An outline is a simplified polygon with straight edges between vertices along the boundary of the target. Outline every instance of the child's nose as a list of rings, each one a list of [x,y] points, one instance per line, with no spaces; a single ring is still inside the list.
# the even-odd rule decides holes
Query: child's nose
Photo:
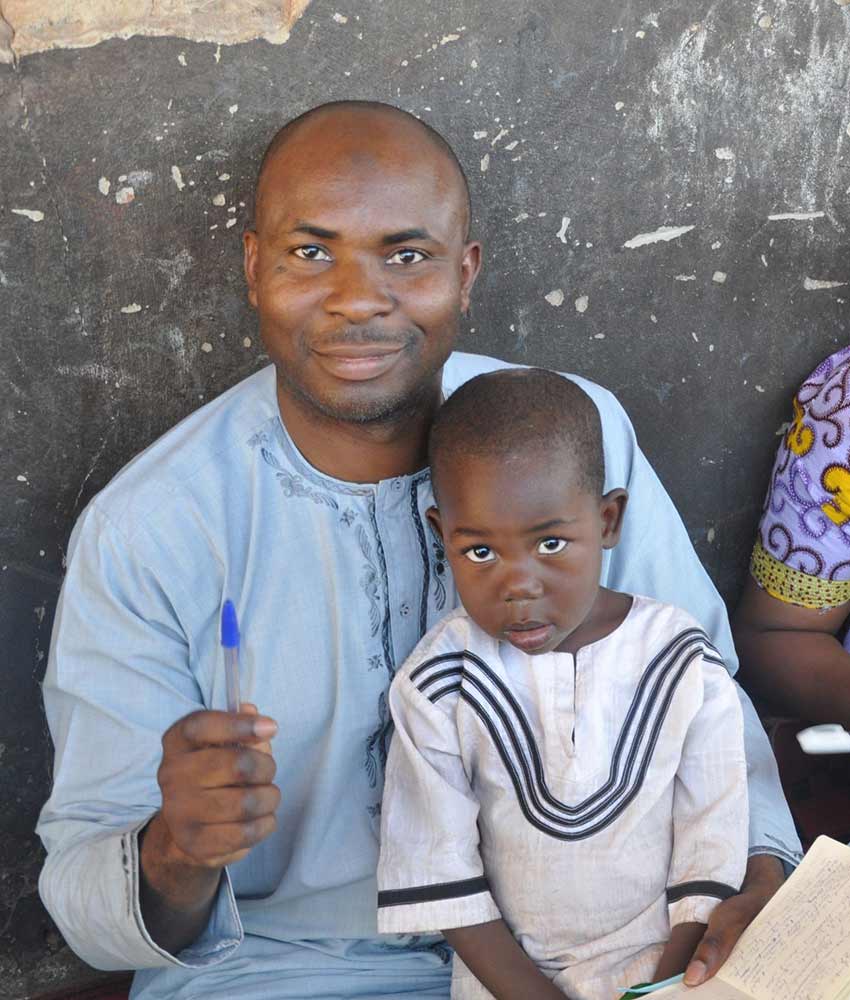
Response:
[[[509,572],[506,576],[503,583],[503,600],[508,603],[536,600],[543,595],[542,583],[536,574],[520,567]]]

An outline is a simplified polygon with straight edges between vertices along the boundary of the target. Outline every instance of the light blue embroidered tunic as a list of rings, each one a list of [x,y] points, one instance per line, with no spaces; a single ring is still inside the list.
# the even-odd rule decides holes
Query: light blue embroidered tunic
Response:
[[[360,486],[317,473],[299,454],[282,425],[276,400],[274,368],[268,366],[193,414],[136,458],[89,504],[73,531],[44,687],[47,715],[56,747],[55,784],[37,827],[49,854],[40,882],[41,895],[68,942],[85,960],[101,968],[137,968],[133,998],[165,998],[448,997],[450,953],[440,938],[376,936],[376,879],[382,781],[389,729],[386,694],[390,678],[426,630],[457,603],[447,564],[423,514],[433,501],[427,472]],[[227,872],[205,933],[176,957],[157,947],[144,927],[138,901],[137,833],[161,804],[156,779],[163,731],[194,709],[226,707],[225,678],[217,628],[224,599],[235,601],[242,629],[242,697],[279,722],[273,746],[282,796],[276,832]],[[625,485],[632,494],[622,541],[603,563],[602,583],[629,592],[641,592],[685,607],[703,624],[729,664],[735,663],[724,606],[696,558],[678,514],[636,444],[631,423],[610,392],[578,378],[601,410],[608,489]],[[751,849],[795,861],[799,847],[762,731],[747,703],[750,769]],[[492,359],[455,354],[443,373],[446,394],[476,373],[505,365]]]

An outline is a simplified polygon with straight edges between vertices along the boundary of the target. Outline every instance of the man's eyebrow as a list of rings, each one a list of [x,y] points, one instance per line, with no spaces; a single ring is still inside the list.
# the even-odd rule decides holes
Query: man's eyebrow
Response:
[[[338,238],[338,233],[313,224],[305,221],[298,221],[292,229],[291,233],[302,233],[313,236],[320,239],[331,240]]]
[[[413,240],[430,241],[434,241],[434,237],[426,230],[421,228],[410,228],[386,235],[381,238],[381,243],[385,246],[408,242]]]

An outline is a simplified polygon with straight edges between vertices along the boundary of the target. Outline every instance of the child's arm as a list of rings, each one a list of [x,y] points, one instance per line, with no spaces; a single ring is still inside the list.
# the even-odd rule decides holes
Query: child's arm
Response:
[[[470,970],[497,1000],[564,1000],[565,996],[536,966],[522,949],[503,920],[499,919],[484,923],[442,931],[447,940]]]
[[[660,982],[684,971],[703,935],[707,924],[694,922],[686,922],[678,924],[672,928],[670,938],[665,947],[655,971],[653,982]]]

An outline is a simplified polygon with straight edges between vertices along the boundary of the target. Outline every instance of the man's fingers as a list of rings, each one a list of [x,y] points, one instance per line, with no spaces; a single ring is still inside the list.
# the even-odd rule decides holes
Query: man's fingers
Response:
[[[233,863],[243,857],[254,846],[269,836],[276,827],[276,819],[274,815],[267,815],[247,822],[194,825],[183,829],[179,838],[175,838],[178,847],[196,863],[206,867],[219,867]]]
[[[762,907],[761,901],[749,898],[742,893],[719,904],[712,913],[704,935],[696,949],[685,973],[684,981],[686,985],[695,986],[714,976],[726,960],[743,932]]]
[[[273,785],[220,788],[206,790],[187,807],[184,812],[186,822],[200,826],[233,823],[246,823],[275,813],[281,798],[278,788]]]
[[[165,798],[173,795],[182,798],[190,787],[200,790],[230,786],[253,785],[270,785],[274,778],[276,770],[274,758],[267,752],[256,747],[229,746],[225,747],[210,747],[172,758],[164,758],[158,773],[158,782]]]
[[[196,750],[203,747],[242,744],[250,745],[268,742],[277,733],[277,725],[271,718],[256,714],[255,706],[251,706],[252,711],[233,713],[217,711],[200,711],[192,713],[174,723],[165,733],[162,741],[165,754]]]

